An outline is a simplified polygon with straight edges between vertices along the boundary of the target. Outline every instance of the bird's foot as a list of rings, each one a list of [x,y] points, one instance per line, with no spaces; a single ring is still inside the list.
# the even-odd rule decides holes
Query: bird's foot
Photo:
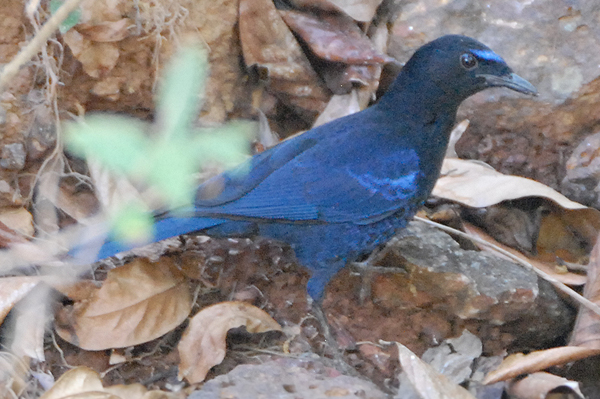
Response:
[[[372,266],[375,261],[379,260],[380,256],[387,246],[379,247],[372,251],[366,259],[360,262],[356,261],[351,263],[355,270],[361,277],[361,283],[359,291],[359,302],[360,306],[363,306],[371,295],[371,283],[373,275],[373,270]]]
[[[324,343],[333,358],[334,364],[336,369],[344,374],[356,377],[360,375],[356,369],[346,362],[343,355],[343,349],[341,349],[331,330],[331,327],[319,302],[311,300],[308,301],[311,308],[311,312],[318,323],[322,334],[324,338]]]

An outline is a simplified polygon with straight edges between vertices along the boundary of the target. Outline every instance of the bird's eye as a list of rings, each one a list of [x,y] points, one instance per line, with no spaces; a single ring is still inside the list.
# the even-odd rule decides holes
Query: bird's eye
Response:
[[[477,60],[473,55],[469,53],[465,53],[460,56],[460,60],[461,64],[465,69],[470,70],[474,68],[478,65],[478,61]]]

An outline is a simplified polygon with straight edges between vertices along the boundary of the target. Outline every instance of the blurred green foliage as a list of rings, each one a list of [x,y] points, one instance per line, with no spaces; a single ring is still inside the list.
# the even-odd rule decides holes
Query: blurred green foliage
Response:
[[[70,13],[66,19],[61,23],[59,29],[62,34],[66,33],[71,28],[78,24],[81,16],[81,12],[79,8],[78,9]],[[54,14],[60,7],[65,2],[62,0],[51,0],[49,6],[51,14]]]
[[[197,174],[207,162],[217,162],[227,167],[233,166],[248,158],[249,142],[255,126],[251,123],[235,122],[221,127],[201,128],[194,125],[201,106],[208,70],[207,53],[195,47],[184,47],[174,56],[172,61],[166,68],[162,83],[158,91],[155,123],[151,124],[126,116],[110,114],[87,115],[83,121],[65,123],[65,141],[67,148],[75,154],[95,161],[117,173],[123,174],[135,182],[152,187],[163,197],[166,207],[174,209],[192,204],[197,182]],[[134,204],[116,212],[113,223],[113,234],[128,241],[139,241],[147,236],[153,219]]]

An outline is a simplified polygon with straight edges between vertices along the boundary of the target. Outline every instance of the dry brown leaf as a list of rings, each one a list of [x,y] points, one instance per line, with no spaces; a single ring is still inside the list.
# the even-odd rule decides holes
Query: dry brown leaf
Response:
[[[365,90],[369,93],[366,99],[368,101],[374,98],[374,94],[377,90],[382,69],[381,65],[353,65],[338,63],[330,63],[322,66],[318,71],[327,87],[332,93],[340,95],[347,94],[354,88],[359,88]]]
[[[40,276],[20,276],[16,277],[6,277],[0,278],[0,324],[17,302],[23,298],[37,286],[44,278]]]
[[[558,257],[567,262],[583,264],[588,264],[589,254],[595,242],[600,230],[600,220],[596,209],[582,209],[574,210],[564,209],[553,205],[548,211],[542,215],[536,245],[539,260],[554,260]]]
[[[98,201],[92,191],[82,191],[70,185],[59,183],[59,179],[52,176],[48,176],[49,173],[39,178],[38,186],[38,195],[51,202],[56,207],[77,221],[85,223],[87,218],[98,213]],[[53,171],[57,172],[55,176],[59,176],[64,166],[53,163],[48,166],[53,168]],[[40,212],[36,212],[36,222],[39,220]],[[53,213],[57,212],[52,208]],[[45,226],[50,223],[44,223]],[[46,230],[53,231],[47,228]]]
[[[347,14],[354,19],[361,22],[370,22],[373,18],[379,6],[382,2],[382,0],[326,0],[330,3],[334,5],[339,9]]]
[[[480,162],[450,158],[446,158],[443,164],[441,177],[434,188],[433,195],[461,203],[468,206],[479,208],[494,205],[506,200],[512,200],[527,197],[540,197],[550,199],[565,209],[590,209],[580,204],[572,201],[544,184],[522,177],[505,175]],[[595,217],[600,219],[600,211],[591,211],[596,215]]]
[[[279,11],[287,25],[302,39],[315,55],[329,61],[360,65],[382,64],[396,61],[392,58],[379,52],[374,45],[351,18],[341,14],[324,13],[317,15],[303,12],[288,10]]]
[[[329,94],[320,86],[319,79],[293,34],[282,19],[271,0],[240,0],[239,28],[243,54],[246,65],[250,67],[255,66],[266,70],[268,77],[268,90],[285,103],[313,113],[320,112],[324,109]]]
[[[48,276],[21,276],[0,278],[0,324],[4,319],[9,311],[13,310],[14,314],[11,324],[10,330],[5,331],[5,334],[11,333],[10,351],[19,358],[26,356],[39,361],[44,361],[44,345],[43,341],[46,325],[53,312],[50,285],[54,286],[60,284],[63,278]]]
[[[503,249],[515,256],[529,263],[535,267],[543,271],[557,280],[565,284],[573,286],[580,286],[586,283],[586,276],[571,272],[564,272],[557,269],[555,264],[542,262],[534,259],[529,258],[518,251],[500,243],[479,228],[467,223],[463,223],[466,232],[487,242]],[[499,253],[492,248],[481,245],[480,249],[504,258],[512,262],[512,260]],[[479,246],[476,242],[475,244]]]
[[[160,202],[157,195],[149,190],[139,190],[130,179],[123,175],[116,174],[111,171],[97,162],[89,162],[90,175],[96,188],[96,194],[103,209],[109,214],[113,214],[127,205],[133,203],[145,210],[158,209],[166,204]]]
[[[25,244],[29,241],[21,234],[8,227],[8,226],[1,222],[0,223],[0,248],[6,248],[10,247],[14,245]]]
[[[324,111],[319,116],[314,123],[313,128],[339,118],[345,116],[355,113],[361,110],[356,90],[352,90],[349,94],[332,96]]]
[[[486,384],[490,384],[516,377],[523,374],[529,374],[547,369],[552,366],[560,365],[600,354],[600,350],[569,346],[554,348],[532,352],[526,355],[521,353],[513,354],[504,359],[498,368],[487,375],[482,383]]]
[[[0,222],[13,231],[21,235],[31,237],[34,235],[35,231],[33,224],[33,218],[30,212],[21,206],[17,208],[4,208],[0,213]]]
[[[342,12],[348,15],[357,21],[364,22],[370,22],[373,18],[377,9],[382,2],[382,0],[289,0],[297,9],[316,9],[329,12]]]
[[[173,329],[186,319],[190,312],[192,303],[187,280],[171,259],[165,258],[156,263],[152,263],[146,259],[139,258],[129,264],[110,271],[101,288],[96,290],[92,289],[89,298],[78,301],[71,307],[61,309],[57,316],[56,331],[64,339],[86,350],[99,350],[132,346],[155,339]]]
[[[74,56],[82,65],[85,72],[90,76],[94,78],[99,78],[104,76],[116,66],[119,56],[119,51],[118,46],[112,43],[93,42],[82,35],[73,28],[63,35],[64,40],[71,50]]]
[[[182,394],[158,391],[149,391],[142,385],[138,383],[127,385],[116,385],[104,388],[99,375],[97,372],[86,367],[78,367],[67,372],[60,377],[56,382],[40,399],[143,399],[159,398],[163,399],[176,398],[181,398]]]
[[[315,67],[327,86],[334,94],[341,95],[347,94],[355,87],[361,87],[367,89],[364,97],[366,105],[378,88],[383,64],[396,61],[377,49],[375,44],[369,39],[352,19],[342,14],[336,13],[308,13],[296,11],[279,11],[289,27],[295,32],[317,57],[329,61],[329,63],[315,63]]]
[[[16,208],[8,207],[0,210],[0,248],[8,247],[14,244],[27,243],[28,239],[34,235],[33,218],[31,214],[24,208]]]
[[[487,231],[491,236],[500,242],[524,253],[531,254],[535,254],[535,248],[540,227],[540,221],[542,214],[540,207],[533,209],[522,209],[518,206],[503,203],[484,208],[476,208],[464,207],[461,213],[464,220],[471,222]]]
[[[202,382],[211,368],[220,363],[224,359],[226,350],[226,336],[229,329],[245,326],[249,333],[259,333],[273,330],[281,331],[281,326],[270,316],[262,310],[248,303],[235,301],[221,303],[207,307],[192,318],[178,345],[178,349],[181,361],[179,368],[178,378],[181,380],[185,378],[191,384]]]
[[[22,398],[21,393],[28,386],[30,375],[30,359],[21,359],[8,352],[2,352],[0,355],[0,392],[3,392],[2,398],[15,398],[17,397]]]
[[[449,141],[445,156],[449,158],[458,158],[456,151],[455,146],[458,141],[462,136],[467,129],[470,123],[469,119],[464,119],[455,126],[451,132]]]
[[[14,335],[10,348],[12,353],[20,357],[26,356],[41,362],[45,361],[44,342],[44,337],[48,322],[51,320],[54,309],[53,305],[54,301],[52,288],[45,284],[39,284],[24,298],[19,302],[14,311],[15,315],[12,323],[12,327],[11,331]]]
[[[127,385],[119,384],[104,388],[104,391],[111,394],[124,399],[142,399],[148,391],[143,385],[138,383]]]
[[[580,307],[577,318],[569,344],[575,346],[584,347],[586,348],[600,350],[600,316],[584,307]],[[587,280],[584,289],[583,296],[596,304],[600,304],[600,236],[592,250],[590,261],[587,270]]]
[[[579,384],[574,381],[570,381],[565,378],[544,372],[539,372],[530,375],[522,379],[510,382],[507,387],[507,393],[512,397],[523,399],[531,399],[548,398],[548,394],[553,390],[560,388],[567,388],[574,396],[565,396],[571,398],[577,397],[583,399],[584,397],[579,388]]]
[[[60,377],[52,387],[47,392],[42,395],[40,399],[58,399],[67,398],[70,396],[88,392],[89,393],[100,393],[103,389],[102,383],[98,374],[98,373],[87,367],[79,367],[68,371]],[[112,396],[105,394],[108,396],[99,396],[108,398]]]
[[[504,175],[479,162],[446,158],[443,165],[442,176],[438,181],[432,193],[436,196],[454,201],[475,208],[497,206],[489,210],[490,216],[495,209],[499,216],[504,215],[510,219],[510,209],[499,203],[503,201],[534,197],[546,200],[538,209],[521,213],[524,217],[516,215],[520,210],[514,210],[513,221],[506,219],[506,226],[496,225],[498,231],[506,231],[504,236],[512,241],[516,240],[523,244],[517,247],[537,253],[538,260],[553,261],[557,258],[573,263],[587,263],[587,256],[600,230],[600,212],[570,200],[554,190],[538,182],[521,177]],[[516,226],[519,220],[524,227],[531,225],[531,232]],[[525,236],[531,233],[537,238],[533,240]]]
[[[600,221],[595,210],[589,209],[567,210],[550,201],[537,198],[529,198],[517,203],[502,203],[484,208],[463,207],[461,213],[464,219],[482,228],[497,240],[538,260],[553,263],[560,259],[562,263],[566,262],[582,265],[589,263],[589,254],[596,240],[600,226]]]
[[[123,15],[127,15],[133,8],[132,3],[128,0],[83,0],[80,7],[81,11],[80,20],[79,18],[80,23],[89,24],[98,24],[107,21],[117,21],[121,19]]]
[[[444,399],[448,398],[459,399],[474,399],[474,396],[461,386],[451,381],[445,376],[436,371],[433,367],[419,359],[415,354],[402,344],[396,342],[399,353],[399,359],[402,369],[406,374],[414,389],[422,399]]]
[[[123,18],[116,21],[104,21],[97,24],[78,24],[76,28],[78,32],[82,34],[86,38],[92,41],[99,42],[114,42],[123,40],[130,35],[131,27],[135,26],[135,22],[128,18]]]

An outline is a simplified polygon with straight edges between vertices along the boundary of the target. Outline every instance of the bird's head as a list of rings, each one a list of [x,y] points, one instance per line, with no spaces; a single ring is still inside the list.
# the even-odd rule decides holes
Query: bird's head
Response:
[[[404,68],[408,74],[431,82],[441,89],[448,95],[454,97],[459,102],[473,94],[490,87],[505,87],[518,92],[531,95],[538,95],[535,87],[526,80],[515,74],[502,58],[485,45],[469,37],[457,35],[448,35],[439,38],[421,47],[406,64]]]

